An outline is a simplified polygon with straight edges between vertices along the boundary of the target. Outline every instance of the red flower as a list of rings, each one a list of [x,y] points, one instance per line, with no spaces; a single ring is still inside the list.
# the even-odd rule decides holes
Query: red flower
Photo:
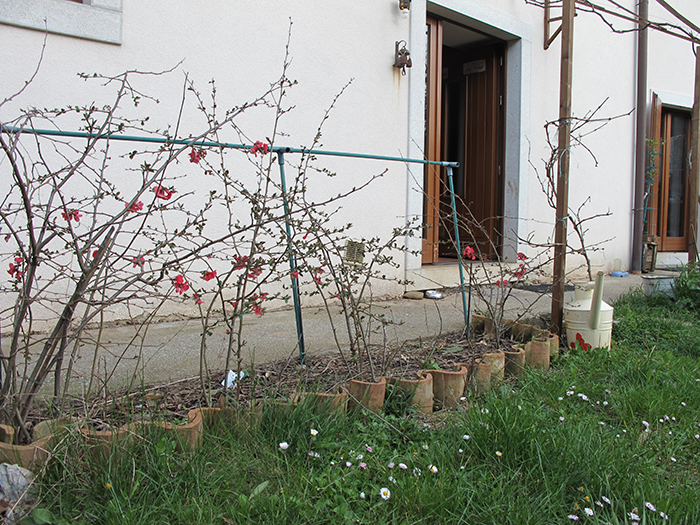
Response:
[[[137,256],[132,259],[133,267],[143,267],[143,266],[145,262],[145,258],[142,256]]]
[[[260,268],[255,268],[249,273],[248,274],[248,278],[253,279],[257,278],[258,276],[262,274],[262,269]]]
[[[195,304],[200,305],[198,304],[203,304],[203,300],[201,300],[201,299],[197,294],[193,294],[193,299],[195,299]]]
[[[269,149],[268,145],[260,141],[256,141],[252,147],[249,151],[251,153],[255,156],[257,157],[257,153],[260,152],[263,154],[267,153]]]
[[[238,270],[244,268],[246,265],[248,261],[248,256],[245,256],[241,257],[235,254],[234,259],[235,263],[234,270]]]
[[[253,312],[258,316],[262,316],[263,314],[263,312],[261,308],[258,304],[253,304],[252,307]]]
[[[502,280],[504,281],[498,280],[496,283],[496,285],[500,287],[504,287],[508,285],[508,280]]]
[[[8,274],[12,276],[13,278],[20,279],[23,274],[21,267],[23,263],[23,257],[14,257],[14,263],[9,263]]]
[[[198,164],[202,158],[203,159],[206,155],[206,152],[201,149],[197,150],[193,148],[189,154],[191,164],[192,163]]]
[[[180,294],[182,294],[189,289],[189,283],[185,280],[184,276],[180,274],[176,278],[172,280],[172,282],[176,290]]]
[[[297,279],[298,279],[299,275],[299,272],[297,271],[293,271],[291,274],[292,278]]]
[[[176,191],[174,188],[166,188],[162,186],[156,186],[153,190],[157,198],[160,198],[165,200],[169,200]]]
[[[68,223],[72,219],[76,221],[77,222],[79,222],[82,215],[78,210],[72,210],[67,213],[66,212],[62,212],[62,216]]]
[[[476,258],[476,253],[474,249],[470,246],[465,246],[464,250],[462,255],[467,258],[471,260],[475,260]]]
[[[516,270],[514,274],[516,278],[520,279],[521,278],[525,275],[527,271],[524,265],[522,264],[520,264],[518,269]]]
[[[132,204],[130,207],[128,202],[127,204],[126,202],[125,207],[127,207],[129,212],[135,212],[142,211],[144,206],[142,202],[138,201],[139,202]]]
[[[522,252],[518,252],[517,256],[517,260],[521,260],[522,261],[527,260],[527,256],[523,253]]]
[[[591,345],[585,342],[585,341],[580,333],[576,333],[576,341],[570,343],[571,349],[575,349],[578,344],[584,351],[587,351],[591,349]]]
[[[206,281],[207,281],[211,280],[215,278],[217,274],[216,270],[212,271],[205,271],[202,278]]]

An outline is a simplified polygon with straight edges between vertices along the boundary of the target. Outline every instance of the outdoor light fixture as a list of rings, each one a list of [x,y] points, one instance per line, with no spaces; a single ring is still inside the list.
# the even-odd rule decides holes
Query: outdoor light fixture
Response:
[[[409,50],[406,47],[406,42],[403,40],[395,42],[395,60],[394,67],[395,67],[401,70],[402,75],[406,75],[406,68],[412,67],[412,63]]]
[[[410,8],[410,4],[411,0],[399,0],[399,8],[401,12],[403,18],[408,18]]]

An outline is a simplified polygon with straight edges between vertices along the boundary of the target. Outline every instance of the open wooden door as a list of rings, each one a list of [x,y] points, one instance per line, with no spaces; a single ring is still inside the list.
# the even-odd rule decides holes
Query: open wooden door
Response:
[[[459,161],[460,167],[453,170],[453,176],[461,244],[473,246],[483,258],[495,258],[502,248],[503,187],[504,73],[505,45],[494,38],[449,21],[429,16],[427,20],[428,53],[427,64],[425,153],[429,160]],[[423,264],[454,260],[457,256],[454,241],[454,229],[446,169],[427,165],[424,174],[424,201]]]
[[[503,87],[503,60],[504,50],[501,44],[492,44],[462,51],[443,49],[443,104],[442,113],[443,135],[443,158],[458,161],[460,166],[454,173],[454,185],[461,242],[475,248],[483,258],[495,258],[500,251],[502,240],[501,235],[503,191],[502,173]],[[452,239],[454,228],[451,218],[446,216],[440,238]],[[442,243],[440,255],[445,257],[456,256],[453,243]],[[450,209],[450,194],[445,190],[442,197],[442,207],[446,212]]]
[[[426,29],[428,42],[426,100],[426,127],[424,151],[427,160],[440,161],[442,152],[441,143],[442,115],[441,111],[442,103],[442,21],[428,17]],[[424,209],[422,259],[423,264],[434,263],[438,261],[439,251],[439,242],[440,184],[442,167],[433,165],[426,165],[424,169]]]

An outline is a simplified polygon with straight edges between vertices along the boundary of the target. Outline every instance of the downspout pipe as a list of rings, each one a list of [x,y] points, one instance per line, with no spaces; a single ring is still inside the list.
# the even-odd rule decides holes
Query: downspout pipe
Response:
[[[636,273],[641,273],[642,267],[643,232],[644,227],[646,180],[646,153],[647,149],[646,138],[647,104],[648,35],[647,25],[649,0],[640,0],[638,9],[639,23],[637,57],[637,93],[636,116],[636,152],[635,175],[634,211],[631,272]]]

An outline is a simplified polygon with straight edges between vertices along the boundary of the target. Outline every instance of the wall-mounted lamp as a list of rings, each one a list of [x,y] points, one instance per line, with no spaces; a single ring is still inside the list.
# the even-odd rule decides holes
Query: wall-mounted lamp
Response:
[[[399,0],[398,2],[401,13],[403,18],[408,18],[409,15],[410,5],[411,0]]]
[[[395,60],[394,67],[395,67],[401,70],[402,75],[406,75],[406,68],[412,67],[412,63],[409,50],[406,47],[406,42],[403,40],[395,42]]]

